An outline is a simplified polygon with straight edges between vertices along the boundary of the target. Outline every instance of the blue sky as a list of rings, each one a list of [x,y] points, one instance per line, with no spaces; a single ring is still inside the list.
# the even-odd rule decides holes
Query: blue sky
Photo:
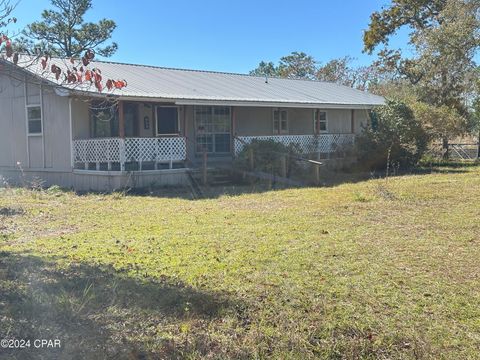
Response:
[[[173,67],[246,73],[253,68],[262,60],[275,61],[293,51],[304,51],[322,62],[347,55],[357,58],[356,64],[369,64],[373,58],[362,53],[362,32],[368,25],[370,13],[386,4],[389,0],[298,0],[294,1],[214,0],[193,1],[147,0],[127,1],[121,0],[93,0],[94,7],[87,15],[87,20],[97,20],[103,17],[114,19],[118,26],[113,38],[119,45],[119,50],[110,60]],[[14,28],[20,29],[27,23],[40,19],[41,10],[49,7],[50,0],[21,0],[14,14],[20,21]],[[391,45],[403,45],[407,36],[401,33]]]

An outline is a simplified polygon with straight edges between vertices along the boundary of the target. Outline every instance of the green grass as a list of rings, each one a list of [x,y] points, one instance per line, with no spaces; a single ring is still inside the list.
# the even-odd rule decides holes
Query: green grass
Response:
[[[56,190],[42,192],[17,189],[0,189],[0,337],[33,338],[58,338],[63,341],[61,350],[0,350],[12,358],[24,359],[33,356],[68,358],[118,358],[141,359],[173,358],[376,359],[476,359],[480,351],[480,167],[442,169],[441,173],[372,180],[330,187],[269,191],[192,201],[184,198],[110,195],[77,195]]]

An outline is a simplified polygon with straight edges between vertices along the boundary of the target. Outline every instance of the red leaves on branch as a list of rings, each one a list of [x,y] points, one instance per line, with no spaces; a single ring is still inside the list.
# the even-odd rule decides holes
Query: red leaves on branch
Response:
[[[62,71],[57,65],[53,64],[52,64],[51,68],[51,72],[56,75],[55,76],[56,80],[59,80],[60,76],[62,72]]]
[[[108,90],[117,89],[122,89],[122,88],[127,86],[127,81],[125,80],[118,80],[116,81],[112,79],[108,79],[106,83],[106,86]]]
[[[115,81],[115,87],[118,89],[122,89],[122,88],[127,86],[127,81],[125,80],[117,80],[119,81]]]
[[[86,68],[93,60],[95,58],[95,54],[93,50],[87,50],[80,60],[79,67],[64,65],[68,68],[64,70],[56,64],[51,64],[49,71],[54,74],[56,81],[60,80],[61,75],[63,74],[63,81],[68,84],[83,84],[84,82],[88,82],[96,88],[100,92],[102,92],[104,88],[101,70],[97,68],[87,69]],[[19,59],[19,54],[13,51],[13,47],[10,39],[4,34],[0,34],[0,46],[5,43],[5,54],[7,59],[11,58],[13,63],[17,66]],[[108,79],[106,83],[106,87],[108,90],[121,89],[127,86],[127,82],[124,80],[118,80]],[[48,64],[51,59],[50,55],[46,54],[38,59],[43,71],[47,71]],[[69,60],[70,65],[75,65],[76,59],[72,57]]]

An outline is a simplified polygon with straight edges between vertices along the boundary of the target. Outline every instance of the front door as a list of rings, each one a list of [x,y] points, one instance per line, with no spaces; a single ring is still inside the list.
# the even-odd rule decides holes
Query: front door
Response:
[[[214,106],[196,106],[194,112],[195,118],[196,140],[196,152],[201,153],[206,152],[215,155],[228,155],[231,151],[231,111],[230,107]]]
[[[125,137],[139,137],[139,123],[138,119],[139,109],[138,104],[134,103],[125,103],[124,106],[125,131]]]

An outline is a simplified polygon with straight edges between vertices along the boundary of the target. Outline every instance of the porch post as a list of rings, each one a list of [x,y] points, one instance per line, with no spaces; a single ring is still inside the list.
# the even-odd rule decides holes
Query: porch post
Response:
[[[72,99],[70,96],[69,101],[69,124],[70,140],[71,160],[71,166],[72,170],[74,169],[75,165],[75,149],[73,137],[73,122],[72,103]]]
[[[124,108],[124,104],[122,100],[119,100],[118,103],[119,128],[119,135],[120,139],[119,143],[120,159],[120,167],[121,171],[125,171],[125,160],[126,156],[125,151],[125,127]]]
[[[355,111],[353,108],[351,111],[351,133],[354,134],[355,132]]]
[[[232,133],[231,150],[234,157],[236,156],[235,151],[236,132],[236,108],[232,106],[231,108],[232,124]]]
[[[118,101],[118,105],[119,125],[119,137],[121,138],[125,138],[125,127],[124,108],[124,104],[122,100],[120,100]]]

